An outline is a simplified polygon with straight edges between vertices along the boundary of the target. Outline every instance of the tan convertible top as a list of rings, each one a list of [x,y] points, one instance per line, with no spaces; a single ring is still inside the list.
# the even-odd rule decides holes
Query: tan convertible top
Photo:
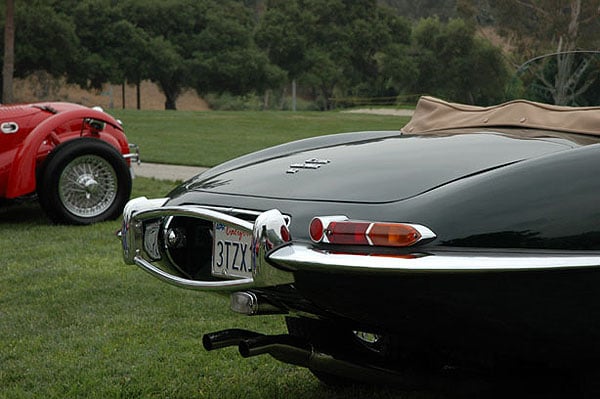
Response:
[[[401,131],[405,133],[420,133],[462,128],[475,128],[506,127],[529,128],[558,131],[600,136],[600,107],[573,107],[549,105],[525,100],[517,100],[488,107],[474,106],[448,102],[432,97],[424,96],[419,99],[413,116],[408,124]]]

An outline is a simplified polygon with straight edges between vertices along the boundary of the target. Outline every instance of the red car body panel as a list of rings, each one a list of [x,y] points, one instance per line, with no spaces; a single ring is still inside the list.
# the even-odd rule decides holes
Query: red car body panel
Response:
[[[36,170],[53,148],[66,141],[84,137],[92,137],[107,142],[124,155],[129,153],[129,144],[119,122],[109,115],[101,111],[75,104],[54,102],[56,103],[41,103],[0,107],[0,170],[0,198],[15,198],[35,192],[36,188]],[[105,124],[101,131],[93,128],[86,120],[92,120],[99,121]],[[12,127],[16,127],[15,132],[8,132]]]

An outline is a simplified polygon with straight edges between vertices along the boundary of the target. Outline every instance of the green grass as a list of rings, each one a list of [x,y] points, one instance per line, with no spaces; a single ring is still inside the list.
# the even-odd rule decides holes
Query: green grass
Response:
[[[270,146],[317,135],[366,130],[398,130],[407,123],[409,118],[405,117],[356,114],[336,112],[246,112],[208,111],[204,112],[115,110],[110,112],[123,121],[125,130],[130,141],[141,146],[142,161],[199,166],[213,166],[235,157]]]
[[[36,202],[0,206],[0,398],[288,398],[417,398],[428,399],[444,397],[434,391],[406,391],[383,388],[356,387],[333,389],[320,384],[306,369],[283,364],[265,355],[243,360],[233,347],[207,353],[200,344],[203,333],[229,328],[244,328],[270,334],[284,333],[283,316],[245,317],[230,313],[227,298],[172,287],[123,262],[115,232],[120,226],[120,220],[88,226],[52,226]],[[405,118],[329,113],[207,113],[141,112],[129,111],[121,114],[132,140],[141,144],[145,160],[208,165],[235,156],[233,148],[240,153],[249,151],[250,142],[257,147],[307,136],[316,132],[324,133],[369,129],[394,129],[406,123]],[[143,178],[134,180],[134,196],[159,197],[170,191],[177,183]],[[195,153],[216,156],[207,162]],[[165,151],[165,158],[157,158]]]
[[[284,333],[283,316],[253,318],[236,315],[228,311],[228,298],[175,288],[159,281],[135,267],[123,264],[115,231],[121,226],[119,221],[101,223],[91,226],[52,226],[36,202],[0,206],[0,398],[276,398],[340,398],[351,397],[398,398],[432,397],[427,394],[370,388],[330,389],[321,384],[305,369],[283,364],[266,355],[243,360],[233,347],[209,353],[202,348],[201,338],[204,333],[229,328],[244,328],[271,334]],[[255,147],[309,135],[313,128],[322,127],[322,132],[366,129],[373,117],[310,114],[228,113],[211,113],[127,112],[122,114],[133,140],[141,144],[147,160],[208,165],[232,156],[231,149],[246,153],[251,141]],[[133,196],[159,197],[170,191],[177,183],[136,178]],[[387,124],[401,126],[397,119],[381,117]],[[258,138],[261,124],[266,128],[268,138]],[[208,162],[195,152],[216,156]],[[165,150],[165,158],[158,157]]]

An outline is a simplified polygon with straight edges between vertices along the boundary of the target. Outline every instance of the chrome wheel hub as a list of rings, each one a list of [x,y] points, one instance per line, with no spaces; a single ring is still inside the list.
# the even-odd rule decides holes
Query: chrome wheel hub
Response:
[[[97,181],[95,180],[93,176],[89,175],[83,175],[78,178],[78,180],[77,184],[82,187],[85,191],[86,197],[88,199],[90,199],[93,193],[95,193],[98,189],[99,185]]]

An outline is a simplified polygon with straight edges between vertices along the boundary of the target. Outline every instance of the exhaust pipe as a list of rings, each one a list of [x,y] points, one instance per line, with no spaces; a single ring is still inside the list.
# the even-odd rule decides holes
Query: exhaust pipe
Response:
[[[237,345],[241,356],[246,358],[263,354],[268,354],[280,361],[307,368],[313,372],[336,377],[342,382],[399,386],[406,388],[415,388],[437,384],[447,384],[449,378],[455,383],[457,378],[461,378],[461,375],[445,374],[438,375],[404,370],[399,371],[365,363],[358,363],[352,359],[343,359],[344,353],[330,354],[315,349],[308,340],[299,337],[286,334],[278,335],[266,335],[251,331],[240,329],[230,329],[203,335],[203,347],[208,351]]]
[[[340,378],[369,384],[402,385],[406,387],[422,385],[426,379],[422,376],[406,372],[401,373],[391,370],[367,364],[362,365],[349,360],[344,360],[316,350],[308,341],[299,337],[283,334],[285,335],[261,335],[239,341],[239,350],[242,357],[246,358],[262,354],[268,354],[280,361],[307,368],[313,371],[340,377]]]
[[[205,350],[209,351],[223,348],[231,346],[235,346],[239,345],[241,341],[259,337],[264,335],[256,332],[240,329],[229,329],[216,332],[205,334],[202,339]]]
[[[300,366],[305,367],[309,366],[310,359],[314,351],[311,345],[304,339],[286,334],[280,335],[264,335],[242,340],[239,344],[239,351],[242,357],[246,358],[262,354],[269,354],[276,359],[283,362]]]

